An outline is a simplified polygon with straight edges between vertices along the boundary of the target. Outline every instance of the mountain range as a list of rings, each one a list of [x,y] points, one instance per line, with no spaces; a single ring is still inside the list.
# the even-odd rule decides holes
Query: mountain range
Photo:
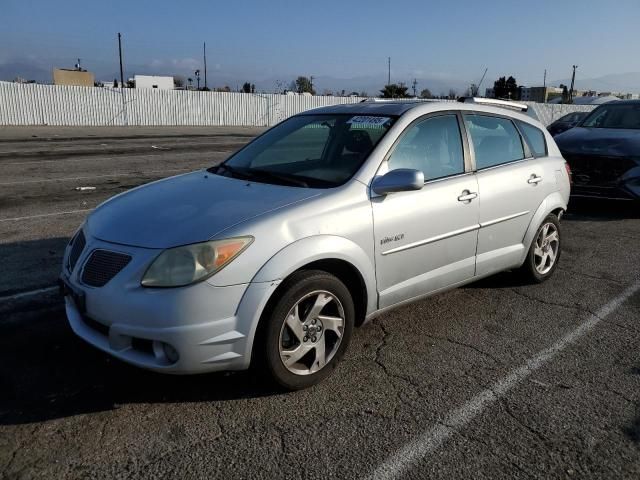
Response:
[[[577,75],[574,89],[578,90],[594,90],[600,92],[639,93],[640,93],[640,72],[627,72],[629,73],[610,74],[594,78],[581,78]],[[552,85],[558,85],[563,84],[569,86],[572,79],[562,79],[552,83]]]
[[[320,94],[327,90],[339,94],[343,89],[346,93],[357,92],[365,92],[370,95],[376,95],[386,82],[386,74],[378,76],[366,75],[349,78],[341,78],[325,75],[314,77],[314,88]],[[287,88],[297,75],[291,73],[261,78],[253,78],[219,70],[209,70],[209,87],[221,87],[226,85],[233,89],[240,88],[245,81],[255,84],[258,92],[273,92],[279,89]],[[640,93],[640,71],[607,75],[593,78],[577,77],[575,86],[577,90],[609,91],[627,93]],[[0,64],[0,80],[13,81],[17,76],[40,83],[49,83],[53,80],[51,70],[43,67],[39,64],[25,61],[13,61]],[[427,75],[417,76],[417,93],[426,87],[435,95],[445,95],[453,88],[459,94],[463,94],[472,81],[451,75]],[[127,76],[137,73],[141,74],[170,75],[166,67],[149,65],[126,65]],[[96,79],[100,81],[110,81],[115,78],[119,78],[119,72],[108,67],[96,69]],[[414,76],[410,75],[392,74],[392,82],[404,82],[411,93],[411,86]],[[571,79],[562,79],[547,83],[551,85],[570,84]],[[492,79],[482,84],[480,92],[491,85]]]

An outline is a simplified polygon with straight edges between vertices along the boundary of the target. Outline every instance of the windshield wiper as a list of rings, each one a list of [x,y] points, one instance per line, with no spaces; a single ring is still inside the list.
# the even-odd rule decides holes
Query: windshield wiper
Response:
[[[296,186],[309,187],[307,182],[294,175],[293,175],[265,170],[255,169],[251,169],[246,172],[254,176],[276,180],[282,182],[282,183]]]
[[[221,170],[225,170],[230,173],[234,177],[246,180],[251,178],[251,175],[244,171],[235,168],[225,164],[226,163],[222,163],[218,165],[210,168],[207,171],[218,174]]]
[[[234,177],[246,180],[256,180],[261,178],[264,179],[275,180],[282,184],[306,187],[309,186],[307,182],[293,175],[258,169],[240,169],[230,166],[225,163],[217,165],[208,169],[209,172],[218,174],[221,170],[225,170]]]

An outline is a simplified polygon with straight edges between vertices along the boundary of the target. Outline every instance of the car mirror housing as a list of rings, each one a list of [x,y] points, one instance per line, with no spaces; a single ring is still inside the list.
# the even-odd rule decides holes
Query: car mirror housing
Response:
[[[424,184],[424,172],[413,169],[394,169],[382,176],[374,178],[371,187],[376,194],[383,195],[398,192],[419,190],[423,188]]]

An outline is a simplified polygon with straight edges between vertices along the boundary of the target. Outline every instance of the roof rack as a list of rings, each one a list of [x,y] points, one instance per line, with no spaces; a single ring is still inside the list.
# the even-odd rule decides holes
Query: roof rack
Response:
[[[528,106],[525,104],[503,100],[477,97],[460,97],[457,101],[464,103],[472,103],[484,105],[500,107],[513,109],[525,112],[528,111]]]
[[[363,100],[359,103],[421,103],[432,102],[435,100],[431,99],[409,98],[381,98],[371,97]]]

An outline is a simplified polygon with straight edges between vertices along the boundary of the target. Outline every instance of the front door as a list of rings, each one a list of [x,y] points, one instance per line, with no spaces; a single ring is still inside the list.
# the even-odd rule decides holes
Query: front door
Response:
[[[467,172],[463,143],[458,117],[454,112],[426,117],[415,122],[407,128],[382,166],[379,174],[398,168],[420,169],[425,174],[425,184],[422,190],[396,193],[372,198],[376,255],[376,273],[381,309],[469,279],[474,276],[479,212],[478,184],[475,175]]]

